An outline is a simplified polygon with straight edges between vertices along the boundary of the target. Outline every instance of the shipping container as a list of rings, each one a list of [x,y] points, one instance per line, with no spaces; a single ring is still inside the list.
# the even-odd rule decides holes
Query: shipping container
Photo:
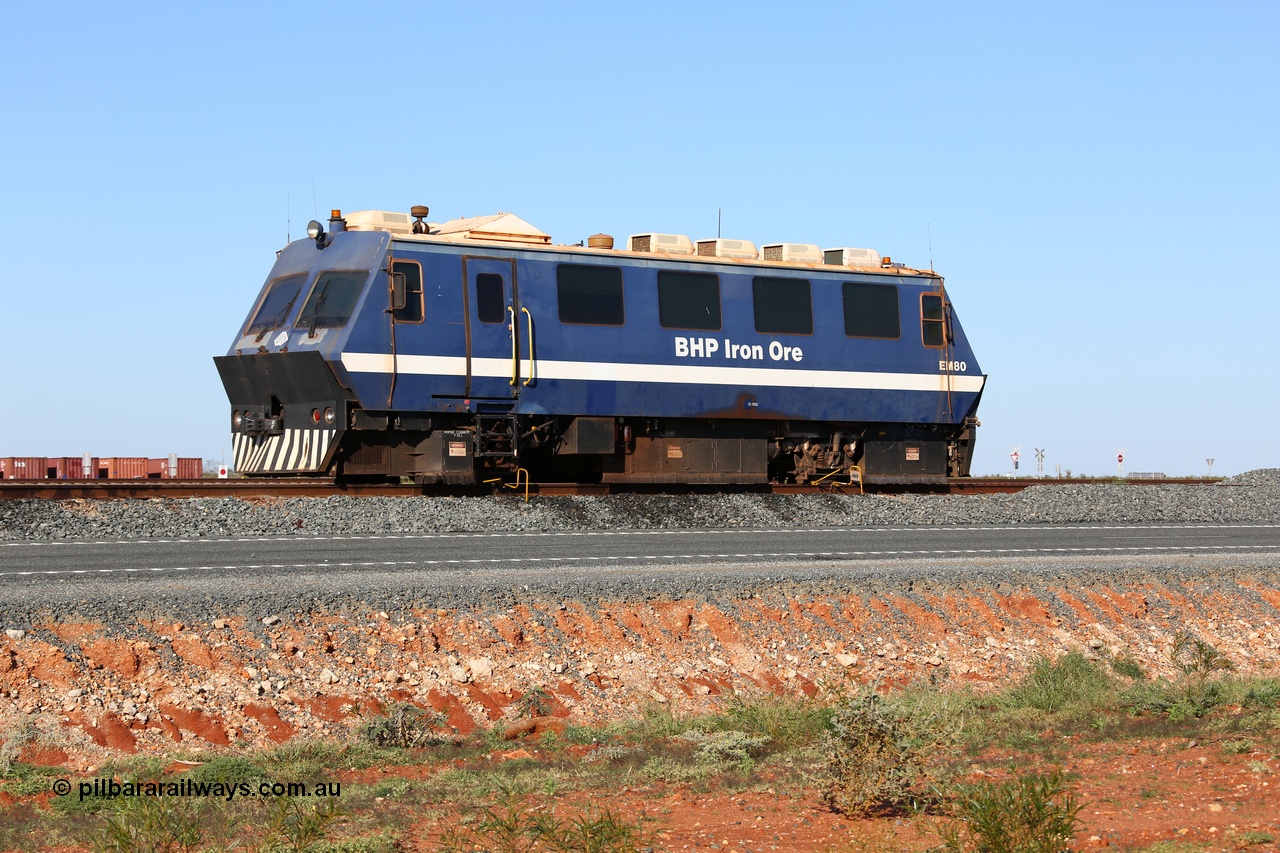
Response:
[[[45,479],[47,474],[45,457],[0,457],[0,479]]]
[[[111,457],[101,459],[99,465],[99,471],[105,470],[107,479],[138,479],[147,477],[148,461],[145,457]]]
[[[200,479],[203,475],[203,458],[171,457],[149,459],[147,463],[147,477],[154,479],[158,478],[165,479],[173,478],[186,479]]]
[[[81,479],[85,477],[83,456],[74,457],[52,457],[48,459],[46,467],[49,479]]]

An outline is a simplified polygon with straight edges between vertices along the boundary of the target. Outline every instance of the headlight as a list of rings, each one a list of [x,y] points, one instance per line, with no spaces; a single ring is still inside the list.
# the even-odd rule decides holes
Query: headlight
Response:
[[[335,413],[334,409],[330,407],[326,407],[324,411],[324,420],[326,424],[331,425],[335,422]]]
[[[233,429],[237,430],[241,429],[243,422],[243,415],[239,410],[233,411],[232,420]]]
[[[324,227],[318,220],[311,220],[308,224],[306,234],[313,240],[317,240],[320,236],[324,234]]]

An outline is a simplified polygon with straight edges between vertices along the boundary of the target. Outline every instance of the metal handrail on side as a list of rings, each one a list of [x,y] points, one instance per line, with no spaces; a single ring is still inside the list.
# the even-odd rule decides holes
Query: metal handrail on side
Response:
[[[516,386],[518,379],[518,358],[516,317],[514,307],[509,304],[507,310],[511,318],[510,330],[511,334],[512,358],[512,376],[509,382],[510,386]]]
[[[521,312],[525,314],[527,319],[527,337],[529,356],[529,367],[528,374],[522,383],[525,387],[529,386],[535,377],[533,330],[532,317],[527,307],[522,306]]]

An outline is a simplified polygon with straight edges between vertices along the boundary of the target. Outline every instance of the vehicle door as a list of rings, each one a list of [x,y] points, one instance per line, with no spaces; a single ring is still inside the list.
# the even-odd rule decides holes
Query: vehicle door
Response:
[[[467,396],[477,400],[515,400],[523,386],[522,365],[524,354],[521,349],[528,346],[527,335],[520,324],[521,314],[514,259],[505,259],[467,256],[462,260],[466,285],[467,335]]]

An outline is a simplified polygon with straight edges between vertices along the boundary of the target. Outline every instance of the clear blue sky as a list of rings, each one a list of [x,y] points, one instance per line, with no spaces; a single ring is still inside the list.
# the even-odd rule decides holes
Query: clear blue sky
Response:
[[[1277,246],[1280,239],[1280,4],[1272,2],[992,3],[207,3],[150,3],[8,4],[3,37],[0,178],[4,389],[0,455],[229,455],[228,406],[211,358],[226,351],[290,229],[295,239],[317,212],[431,205],[433,220],[511,210],[564,242],[653,230],[712,237],[722,208],[724,237],[870,247],[916,267],[941,271],[988,379],[974,473],[1006,472],[1010,448],[1021,444],[1024,474],[1036,447],[1047,448],[1046,470],[1114,474],[1116,448],[1126,448],[1126,470],[1199,475],[1214,456],[1216,474],[1280,465]]]

